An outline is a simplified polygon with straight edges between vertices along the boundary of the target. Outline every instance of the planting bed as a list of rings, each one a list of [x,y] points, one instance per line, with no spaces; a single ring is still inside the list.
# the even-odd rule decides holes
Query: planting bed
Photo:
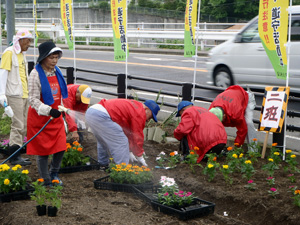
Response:
[[[151,206],[131,193],[95,189],[93,181],[109,175],[103,171],[95,170],[72,173],[60,174],[60,177],[64,183],[62,202],[62,207],[58,212],[58,217],[37,216],[34,202],[30,200],[14,201],[7,203],[0,203],[0,224],[127,224],[166,224],[170,225],[193,224],[207,225],[212,224],[273,224],[299,224],[300,218],[300,209],[292,204],[291,193],[287,192],[289,186],[294,185],[300,186],[300,174],[296,175],[297,184],[291,184],[283,170],[276,171],[274,175],[276,184],[274,187],[278,189],[279,193],[275,199],[268,195],[269,187],[266,180],[267,175],[263,170],[258,170],[252,179],[257,185],[256,191],[249,191],[243,187],[248,183],[240,174],[235,174],[232,186],[226,185],[220,172],[212,182],[207,182],[208,178],[202,174],[202,169],[197,167],[194,175],[186,164],[180,164],[174,169],[167,170],[161,169],[153,169],[154,180],[156,184],[162,175],[173,177],[182,190],[194,192],[198,198],[215,203],[214,214],[185,221],[180,220],[175,217],[153,210]],[[178,150],[178,144],[160,144],[150,141],[146,141],[144,146],[148,158],[146,159],[149,166],[152,170],[156,165],[155,158],[162,151],[168,153]],[[84,148],[84,153],[96,159],[96,142],[92,134],[88,135],[82,144]],[[25,168],[29,170],[32,180],[39,179],[34,155],[29,157],[33,163]],[[266,159],[259,159],[258,163],[254,164],[256,169],[267,163]],[[8,137],[0,136],[1,140]],[[225,211],[229,216],[224,216]],[[204,162],[200,163],[205,166]]]

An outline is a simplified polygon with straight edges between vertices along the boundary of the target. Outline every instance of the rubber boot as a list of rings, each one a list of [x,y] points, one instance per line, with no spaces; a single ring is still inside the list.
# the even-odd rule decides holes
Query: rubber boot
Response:
[[[182,138],[180,142],[180,153],[181,151],[184,158],[185,160],[185,158],[189,153],[189,149],[190,151],[187,139],[186,135],[185,137]]]
[[[23,159],[20,155],[20,151],[18,152],[9,160],[12,165],[16,165],[18,164],[22,166],[31,165],[31,161],[29,159],[27,160]],[[13,145],[9,147],[9,151],[10,155],[11,155],[21,147],[17,145]]]

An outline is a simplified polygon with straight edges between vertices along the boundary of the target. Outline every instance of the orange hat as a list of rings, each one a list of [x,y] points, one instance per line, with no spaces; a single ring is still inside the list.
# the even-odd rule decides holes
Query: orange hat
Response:
[[[89,104],[90,102],[91,97],[92,93],[92,89],[87,85],[80,85],[79,87],[79,91],[81,95],[81,102],[85,104]]]

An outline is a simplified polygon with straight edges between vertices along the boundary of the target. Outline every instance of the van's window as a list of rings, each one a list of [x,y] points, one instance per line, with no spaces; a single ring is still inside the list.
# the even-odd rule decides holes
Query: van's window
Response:
[[[247,43],[260,42],[261,42],[258,31],[258,20],[254,21],[253,22],[242,34],[242,37],[241,42]]]
[[[294,15],[296,16],[292,16],[291,32],[291,41],[300,41],[300,16],[296,15],[298,16]]]

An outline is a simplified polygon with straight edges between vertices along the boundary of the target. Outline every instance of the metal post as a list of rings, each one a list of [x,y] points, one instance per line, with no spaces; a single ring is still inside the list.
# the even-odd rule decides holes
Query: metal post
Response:
[[[183,83],[182,90],[182,100],[189,101],[191,101],[192,97],[192,93],[191,95],[192,92],[193,84],[189,83]]]
[[[277,143],[278,146],[276,147],[279,148],[281,150],[283,150],[284,141],[285,129],[283,129],[282,128],[281,133],[273,133],[273,143]],[[285,124],[285,119],[284,121],[283,128]]]
[[[117,90],[118,98],[126,98],[126,75],[124,74],[118,74],[117,77]]]
[[[15,4],[15,0],[6,0],[6,14],[7,32],[7,46],[9,46],[13,39],[13,37],[15,33],[15,7],[14,9]]]
[[[33,70],[34,66],[35,63],[33,61],[29,61],[28,64],[28,73],[29,75],[32,70]]]
[[[67,67],[67,84],[74,84],[74,78],[75,80],[74,75],[74,68],[72,67]]]

